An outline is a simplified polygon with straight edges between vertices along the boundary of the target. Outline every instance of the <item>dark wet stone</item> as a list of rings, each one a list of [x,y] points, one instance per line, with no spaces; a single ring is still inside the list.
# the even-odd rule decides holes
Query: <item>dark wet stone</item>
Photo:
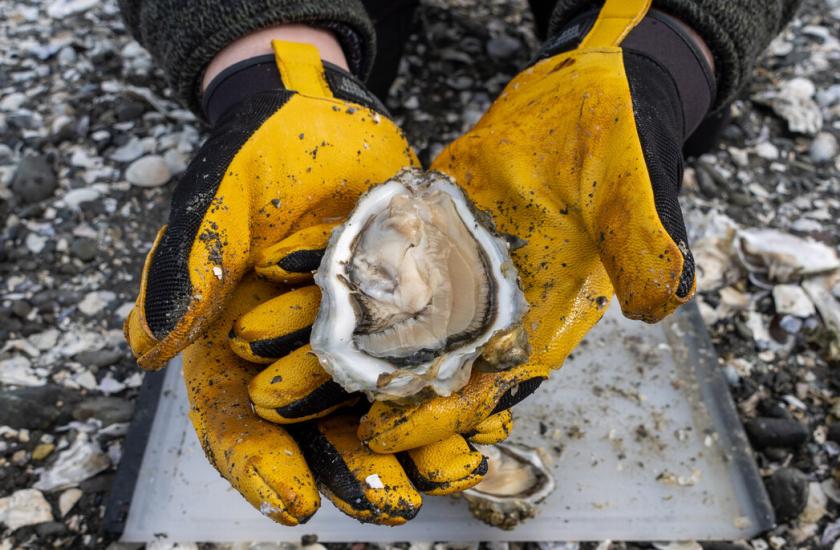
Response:
[[[744,426],[753,446],[760,449],[767,447],[792,447],[799,446],[807,440],[809,434],[807,428],[795,420],[783,418],[760,417],[749,420]]]
[[[46,385],[44,386],[0,391],[0,425],[5,425],[17,429],[47,429],[52,425],[66,422],[70,420],[69,410],[80,398],[75,391],[56,385]]]
[[[92,261],[97,256],[98,245],[93,239],[83,238],[79,238],[74,240],[70,246],[70,251],[73,256],[85,262]]]
[[[808,498],[808,478],[800,470],[785,467],[778,470],[765,480],[765,485],[776,515],[777,522],[785,522],[798,516],[805,508]]]
[[[12,179],[11,188],[15,196],[23,203],[34,203],[51,197],[56,189],[57,183],[55,173],[45,157],[38,155],[28,155],[21,160]]]
[[[127,400],[115,397],[101,396],[87,399],[74,408],[73,413],[73,417],[81,421],[87,420],[91,418],[95,418],[101,421],[105,426],[120,422],[126,422],[130,420],[132,416],[134,408],[134,404]]]
[[[79,488],[86,493],[95,493],[104,492],[109,491],[115,474],[109,473],[105,473],[93,477],[81,482]]]
[[[89,350],[81,352],[73,357],[76,361],[86,366],[100,368],[107,367],[116,364],[125,354],[120,350],[114,350],[106,349],[104,350]]]
[[[67,527],[62,523],[53,521],[39,524],[35,527],[35,531],[40,537],[59,536],[65,534],[67,531]]]
[[[836,443],[840,443],[840,422],[835,422],[827,426],[827,434],[826,436],[828,440]]]

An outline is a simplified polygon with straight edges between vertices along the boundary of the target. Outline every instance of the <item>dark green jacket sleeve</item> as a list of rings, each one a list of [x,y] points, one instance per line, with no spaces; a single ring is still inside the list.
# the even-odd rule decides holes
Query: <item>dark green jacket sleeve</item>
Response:
[[[352,71],[364,78],[372,65],[375,45],[373,26],[360,0],[119,0],[123,17],[133,36],[148,50],[164,72],[170,85],[180,100],[195,113],[202,117],[199,95],[199,88],[204,69],[216,53],[238,38],[256,30],[281,23],[294,23],[303,22],[327,28],[335,32],[341,42]]]
[[[728,103],[734,98],[747,81],[759,55],[792,18],[802,0],[653,0],[653,7],[681,19],[699,33],[712,51],[715,59],[718,95],[716,103],[717,107]],[[593,5],[593,0],[558,0],[549,24],[549,35],[555,33],[567,21]]]

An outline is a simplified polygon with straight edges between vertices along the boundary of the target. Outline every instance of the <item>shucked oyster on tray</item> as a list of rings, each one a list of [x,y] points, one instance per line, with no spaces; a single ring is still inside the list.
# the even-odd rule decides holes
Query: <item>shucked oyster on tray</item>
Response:
[[[526,361],[528,353],[527,339],[520,323],[527,307],[510,254],[508,242],[496,233],[489,216],[472,205],[462,190],[445,174],[408,169],[363,195],[345,223],[334,230],[314,280],[322,292],[322,299],[311,337],[311,346],[325,370],[348,391],[362,391],[374,400],[404,400],[451,394],[465,385],[475,362],[482,368],[501,370]]]

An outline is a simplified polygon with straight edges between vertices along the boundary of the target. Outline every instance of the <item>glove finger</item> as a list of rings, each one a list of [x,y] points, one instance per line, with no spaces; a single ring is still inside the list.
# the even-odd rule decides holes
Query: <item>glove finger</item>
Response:
[[[320,290],[314,284],[286,292],[256,307],[241,317],[234,323],[230,336],[230,345],[234,352],[242,358],[255,363],[267,364],[287,355],[294,350],[309,343],[311,327],[316,317],[320,301]]]
[[[493,414],[474,427],[471,431],[464,435],[472,443],[483,445],[490,445],[498,443],[505,440],[509,436],[513,426],[513,420],[511,410],[507,409],[500,412]]]
[[[294,433],[314,474],[321,492],[326,496],[344,513],[360,521],[388,525],[400,525],[413,518],[421,507],[422,498],[412,484],[395,455],[373,453],[357,438],[358,419],[348,415],[334,415],[309,424],[293,426]]]
[[[209,462],[255,507],[274,520],[287,525],[295,525],[305,522],[321,505],[314,478],[297,444],[288,432],[281,427],[264,421],[252,413],[247,389],[254,372],[254,366],[233,355],[226,341],[229,328],[236,316],[273,295],[276,291],[273,285],[248,278],[239,285],[224,318],[212,326],[202,339],[185,349],[183,355],[183,374],[190,406],[190,418]]]
[[[318,269],[332,231],[337,223],[328,223],[313,226],[303,229],[275,244],[259,251],[256,255],[255,270],[262,276],[271,280],[287,284],[293,284],[311,281],[312,272]]]
[[[317,359],[311,352],[311,346],[307,345],[298,349],[269,366],[254,377],[249,384],[249,395],[258,416],[275,423],[282,424],[298,423],[324,416],[343,406],[352,404],[358,399],[358,395],[349,394],[334,381],[327,372],[323,370]]]
[[[633,164],[641,165],[641,169],[625,174],[606,174],[616,185],[606,185],[603,193],[609,193],[600,217],[596,220],[600,256],[611,279],[623,311],[627,317],[652,322],[658,321],[691,298],[695,289],[695,268],[678,199],[683,173],[682,142],[682,110],[673,91],[667,90],[671,78],[660,68],[650,67],[648,62],[638,60],[636,56],[625,56],[625,67],[632,98],[635,127],[616,134],[638,137],[634,155],[643,156],[643,164],[634,159]],[[628,165],[618,160],[616,167]]]
[[[509,408],[534,392],[547,374],[544,367],[535,365],[525,365],[502,372],[473,372],[469,383],[461,390],[447,397],[438,397],[413,406],[405,407],[382,401],[374,402],[367,414],[363,417],[360,426],[359,437],[375,452],[399,452],[427,445],[447,438],[454,434],[470,432],[489,416]]]
[[[469,489],[479,483],[487,471],[488,465],[486,457],[476,450],[460,435],[453,435],[446,439],[396,455],[400,463],[416,488],[424,493],[432,495],[445,495]]]

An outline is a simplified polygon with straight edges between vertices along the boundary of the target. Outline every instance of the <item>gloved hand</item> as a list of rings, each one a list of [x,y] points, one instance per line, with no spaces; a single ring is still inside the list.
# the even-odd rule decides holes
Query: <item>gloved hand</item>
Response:
[[[614,292],[625,316],[654,323],[691,298],[695,288],[694,267],[677,199],[682,177],[681,147],[687,133],[699,120],[687,120],[686,113],[705,112],[706,106],[686,105],[669,70],[646,54],[617,46],[647,12],[649,0],[608,0],[588,33],[575,50],[550,55],[514,77],[476,126],[446,148],[431,166],[452,176],[479,207],[491,212],[500,231],[520,237],[527,244],[512,253],[530,306],[525,322],[533,352],[527,364],[500,373],[474,372],[467,386],[451,396],[437,398],[409,408],[376,402],[361,423],[359,435],[375,452],[398,452],[470,430],[533,391],[552,369],[558,368],[581,339],[601,317]]]
[[[294,525],[305,522],[320,506],[319,488],[340,510],[361,521],[392,525],[401,524],[415,516],[421,505],[420,491],[430,494],[447,494],[476,485],[487,470],[487,460],[457,435],[401,455],[372,453],[357,437],[360,412],[350,408],[327,415],[339,406],[356,400],[339,389],[318,390],[330,384],[305,347],[298,349],[260,373],[260,366],[237,356],[229,344],[230,334],[270,310],[281,318],[274,326],[282,328],[282,318],[294,325],[307,299],[294,300],[318,289],[312,286],[290,291],[249,275],[236,287],[222,316],[195,343],[183,350],[184,372],[190,406],[190,418],[210,463],[256,508],[279,523]],[[281,421],[295,425],[281,426],[258,417],[249,400],[249,384],[252,393],[272,402],[257,406],[262,415],[271,415],[273,405],[286,416]],[[333,393],[339,397],[319,404],[317,399],[304,395],[307,383],[322,395]]]
[[[404,167],[418,164],[415,156],[397,126],[384,115],[384,108],[353,76],[332,65],[322,63],[314,46],[274,40],[276,68],[271,60],[243,69],[235,67],[217,78],[207,91],[212,133],[182,176],[173,196],[169,222],[160,232],[147,258],[137,301],[125,324],[126,337],[141,367],[155,370],[204,332],[223,309],[232,290],[263,249],[302,229],[345,216],[365,189],[388,178]]]

